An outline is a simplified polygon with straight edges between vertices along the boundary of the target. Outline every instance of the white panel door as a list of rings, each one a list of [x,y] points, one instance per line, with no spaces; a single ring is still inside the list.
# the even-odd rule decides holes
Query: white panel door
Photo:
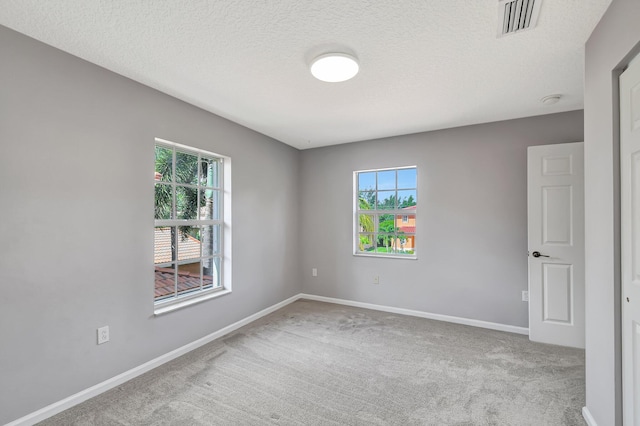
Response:
[[[532,341],[583,348],[585,344],[584,312],[584,197],[583,142],[574,143],[528,147],[528,235],[529,257],[529,336]]]
[[[622,312],[623,384],[623,417],[625,425],[640,426],[640,58],[636,58],[620,77],[621,175],[621,232],[622,254]]]

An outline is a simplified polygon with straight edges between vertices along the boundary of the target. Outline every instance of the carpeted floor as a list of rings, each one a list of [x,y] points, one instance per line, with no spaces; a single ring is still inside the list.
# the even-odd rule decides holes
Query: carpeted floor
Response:
[[[41,423],[47,425],[451,425],[585,425],[580,413],[584,400],[584,351],[533,343],[525,336],[339,305],[300,300],[237,331]]]

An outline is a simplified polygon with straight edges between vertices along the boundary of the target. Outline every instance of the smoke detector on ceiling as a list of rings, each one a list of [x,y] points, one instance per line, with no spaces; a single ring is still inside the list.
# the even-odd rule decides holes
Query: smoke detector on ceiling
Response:
[[[534,28],[537,22],[542,0],[500,0],[498,10],[498,37],[512,34]]]

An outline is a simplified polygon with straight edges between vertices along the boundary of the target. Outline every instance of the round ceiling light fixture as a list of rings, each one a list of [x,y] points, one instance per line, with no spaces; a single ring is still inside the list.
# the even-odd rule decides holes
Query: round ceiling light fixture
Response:
[[[359,66],[355,57],[344,53],[328,53],[319,56],[314,59],[311,65],[311,72],[314,77],[325,82],[341,82],[346,81],[354,77],[359,72]]]
[[[555,104],[559,102],[562,96],[563,95],[557,94],[553,94],[555,95],[550,95],[543,97],[540,101],[545,105],[551,105]]]

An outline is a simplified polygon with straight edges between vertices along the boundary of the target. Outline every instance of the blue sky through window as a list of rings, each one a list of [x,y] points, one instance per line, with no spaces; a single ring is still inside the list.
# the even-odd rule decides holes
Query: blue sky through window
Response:
[[[365,173],[358,173],[358,191],[371,190],[376,190],[376,172],[367,172]]]
[[[398,189],[409,188],[417,188],[417,180],[416,171],[415,167],[410,169],[404,169],[398,170]]]
[[[390,170],[376,172],[374,171],[370,172],[358,173],[358,191],[375,190],[412,189],[417,187],[417,176],[415,167],[410,169]],[[397,188],[396,185],[396,172],[397,174]],[[376,174],[377,176],[377,188],[376,185]]]
[[[377,173],[378,183],[378,190],[394,190],[396,187],[396,173],[395,169],[390,171],[381,171]]]

